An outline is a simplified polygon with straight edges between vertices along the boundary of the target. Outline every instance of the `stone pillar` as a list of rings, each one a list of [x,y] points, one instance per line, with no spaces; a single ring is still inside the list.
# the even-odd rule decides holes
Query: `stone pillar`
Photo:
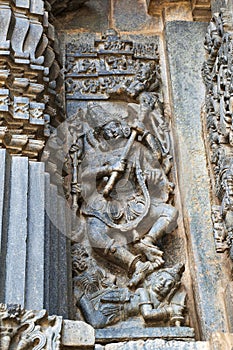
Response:
[[[224,314],[224,308],[220,293],[221,279],[221,270],[215,250],[211,217],[210,181],[206,161],[204,143],[202,137],[201,107],[205,99],[205,88],[202,81],[201,70],[205,58],[203,44],[206,31],[206,23],[182,22],[167,22],[166,29],[167,53],[170,72],[171,91],[173,110],[173,126],[175,142],[175,150],[177,169],[185,226],[190,248],[190,270],[192,275],[199,325],[202,339],[207,339],[214,330],[227,330]]]
[[[5,303],[17,303],[23,306],[25,305],[26,277],[27,242],[27,232],[28,228],[27,221],[28,205],[27,201],[28,181],[28,161],[26,157],[18,158],[20,157],[13,157],[11,163],[11,171],[8,175],[10,178],[10,182],[8,216],[8,222],[5,228],[7,232],[6,263],[5,293]]]
[[[45,199],[45,186],[44,165],[43,163],[29,162],[29,171],[28,206],[28,228],[27,251],[27,267],[26,274],[27,272],[26,295],[26,308],[39,310],[44,307],[44,265],[45,225],[44,215]]]
[[[71,274],[69,242],[67,236],[69,227],[66,223],[66,209],[64,199],[58,195],[56,186],[50,184],[49,177],[44,168],[44,163],[36,162],[29,162],[28,157],[10,157],[5,150],[0,150],[0,157],[1,161],[0,172],[1,181],[0,190],[1,205],[0,212],[1,229],[0,233],[1,269],[1,302],[21,304],[23,308],[40,310],[46,307],[50,313],[68,317],[69,313],[68,307],[70,295],[70,285],[73,279],[67,280]],[[47,204],[50,199],[50,206]]]

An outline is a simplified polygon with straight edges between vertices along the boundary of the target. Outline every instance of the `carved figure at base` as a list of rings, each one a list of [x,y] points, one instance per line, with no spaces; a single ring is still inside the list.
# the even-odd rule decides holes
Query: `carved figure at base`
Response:
[[[187,294],[183,291],[179,291],[181,277],[185,267],[181,264],[177,264],[173,267],[169,268],[165,268],[153,273],[146,278],[143,287],[139,288],[132,292],[127,288],[120,288],[116,285],[114,279],[111,283],[106,273],[93,263],[85,250],[78,244],[73,245],[73,259],[74,289],[77,305],[80,309],[86,321],[96,328],[101,328],[130,318],[136,316],[141,316],[145,323],[180,326],[184,321],[185,299]]]

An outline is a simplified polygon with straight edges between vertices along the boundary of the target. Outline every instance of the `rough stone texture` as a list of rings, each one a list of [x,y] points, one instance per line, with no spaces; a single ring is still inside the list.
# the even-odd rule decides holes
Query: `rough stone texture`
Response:
[[[72,267],[68,265],[68,261],[67,257],[69,252],[69,244],[68,240],[66,236],[66,220],[65,216],[66,210],[66,205],[65,201],[62,197],[58,197],[58,225],[60,233],[59,234],[59,315],[64,316],[62,317],[68,318],[68,298],[69,296],[67,292],[68,280],[69,274],[68,270]]]
[[[233,302],[232,304],[233,296],[233,283],[232,281],[228,283],[225,290],[224,296],[227,313],[227,315],[229,326],[229,330],[232,334],[233,332]]]
[[[59,314],[68,318],[68,303],[71,303],[72,297],[68,284],[72,284],[71,263],[68,257],[70,250],[70,243],[67,237],[67,232],[70,232],[70,227],[66,221],[66,209],[64,200],[58,199],[56,186],[50,184],[50,176],[45,171],[44,163],[38,162],[31,162],[25,157],[11,157],[6,150],[0,149],[0,197],[1,201],[0,210],[0,264],[1,268],[0,283],[0,302],[11,303],[18,303],[27,308],[39,310],[46,308],[50,314]],[[59,236],[58,224],[61,232]]]
[[[155,328],[152,327],[148,328],[133,328],[128,328],[106,329],[96,329],[96,343],[107,343],[112,341],[133,340],[151,338],[162,338],[167,340],[177,338],[175,339],[192,340],[194,337],[194,331],[192,328],[184,327],[167,327],[159,328],[161,327]]]
[[[44,289],[44,306],[49,312],[50,310],[50,287],[49,289],[50,281],[50,220],[49,216],[50,210],[50,176],[47,172],[45,175],[45,205],[44,209],[45,231],[45,236],[44,234],[45,240],[45,258],[44,262],[45,268]]]
[[[233,334],[228,333],[224,333],[216,332],[211,335],[210,342],[210,349],[213,350],[229,350],[233,348]]]
[[[61,94],[58,93],[61,89],[63,81],[61,71],[61,61],[59,55],[59,45],[55,33],[55,29],[49,21],[51,19],[49,5],[42,0],[8,1],[7,0],[0,3],[0,27],[1,31],[0,40],[0,49],[1,57],[0,68],[1,72],[0,83],[1,114],[0,119],[1,147],[7,148],[9,154],[17,154],[26,156],[32,159],[38,159],[40,153],[44,146],[45,141],[50,134],[50,121],[54,128],[64,119],[63,103]]]
[[[220,12],[220,9],[226,7],[228,3],[229,5],[230,3],[230,1],[226,0],[211,0],[211,6],[212,14],[219,12]]]
[[[81,350],[91,347],[92,349],[95,343],[95,333],[94,328],[93,328],[89,325],[81,321],[76,321],[64,320],[63,322],[62,335],[62,344],[65,346],[72,348],[79,349]]]
[[[32,349],[37,350],[41,349],[46,350],[57,349],[61,349],[61,337],[62,317],[56,316],[49,316],[45,309],[35,311],[22,309],[20,305],[16,304],[4,304],[0,303],[0,321],[1,327],[0,340],[1,350],[18,349]]]
[[[204,342],[194,342],[172,341],[166,341],[161,339],[157,339],[155,340],[150,340],[144,341],[144,340],[124,342],[112,344],[110,344],[103,346],[97,344],[95,347],[95,350],[209,350],[209,346],[208,343]]]
[[[58,202],[57,188],[55,185],[51,185],[50,192],[50,214],[49,212],[50,219],[50,250],[50,266],[49,287],[50,293],[49,298],[49,310],[50,314],[56,314],[59,308],[58,300],[59,290],[58,282],[59,270],[59,234],[58,227],[57,222],[58,224],[58,219],[57,200]]]
[[[148,15],[147,10],[146,4],[144,0],[129,0],[123,4],[122,0],[115,0],[113,3],[112,21],[114,28],[123,31],[131,31],[138,30],[149,31],[154,30],[154,28],[158,27],[159,22],[159,18],[151,17],[153,16]]]
[[[73,307],[73,293],[72,274],[72,260],[70,250],[71,252],[71,235],[72,231],[71,222],[71,211],[70,209],[67,205],[65,209],[66,223],[66,244],[67,252],[66,250],[67,255],[66,259],[67,263],[67,290],[66,290],[68,301],[68,306],[69,318],[73,320],[74,316],[75,311]]]
[[[109,20],[108,15],[110,11],[110,0],[97,0],[93,1],[89,1],[76,11],[74,11],[67,13],[63,13],[55,19],[56,28],[64,30],[65,29],[82,29],[86,30],[90,32],[101,32],[105,28],[109,28]]]
[[[225,330],[226,328],[218,287],[221,278],[221,274],[216,255],[213,241],[211,220],[209,176],[206,168],[205,149],[201,138],[202,132],[201,117],[201,106],[204,101],[205,91],[201,76],[201,69],[204,58],[203,40],[206,30],[206,25],[200,23],[172,22],[167,24],[166,30],[167,50],[170,68],[171,86],[174,110],[173,125],[175,131],[176,158],[179,183],[185,224],[190,243],[190,258],[195,267],[191,272],[194,285],[194,290],[202,337],[206,339],[213,330]]]
[[[27,250],[27,262],[26,271],[27,275],[26,284],[26,298],[25,307],[30,310],[30,309],[41,310],[44,306],[44,232],[45,228],[44,221],[45,191],[44,165],[43,163],[29,162],[29,179],[28,202],[28,227]]]
[[[2,230],[3,212],[4,194],[5,176],[5,170],[6,154],[6,150],[2,149],[0,149],[0,252],[2,252]]]
[[[0,207],[0,267],[1,265],[0,274],[0,300],[4,300],[5,276],[6,253],[7,237],[8,215],[8,210],[9,184],[10,178],[9,180],[10,166],[10,159],[8,153],[4,150],[0,150],[0,194],[1,198]]]
[[[6,278],[5,301],[7,303],[18,303],[24,306],[25,300],[26,263],[26,257],[27,225],[27,201],[28,179],[28,159],[25,157],[12,157],[10,188],[9,218],[7,247],[6,258]]]

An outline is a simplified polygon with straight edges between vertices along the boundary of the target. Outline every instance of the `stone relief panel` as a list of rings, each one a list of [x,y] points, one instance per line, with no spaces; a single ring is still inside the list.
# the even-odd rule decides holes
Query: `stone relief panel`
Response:
[[[154,91],[159,87],[160,79],[158,61],[158,42],[150,41],[143,43],[126,39],[121,39],[116,31],[112,29],[108,29],[102,36],[102,38],[93,40],[93,37],[81,35],[78,42],[72,42],[67,45],[66,73],[66,85],[67,99],[91,100],[109,99],[110,95],[116,94],[119,95],[125,94],[133,98],[139,95],[139,93],[147,90]]]
[[[216,250],[221,253],[230,248],[230,255],[233,259],[232,243],[233,235],[233,219],[232,194],[233,184],[232,161],[233,152],[232,143],[233,137],[232,130],[233,100],[233,35],[232,15],[224,9],[220,14],[213,17],[208,28],[205,40],[205,46],[208,57],[203,66],[203,76],[206,86],[206,122],[211,152],[211,162],[213,167],[214,183],[216,198],[212,211],[212,216],[214,228],[214,234],[216,246]]]
[[[174,205],[174,187],[172,171],[172,146],[170,138],[169,118],[164,114],[162,84],[160,73],[158,37],[122,36],[113,29],[109,29],[100,37],[89,34],[79,35],[77,39],[67,44],[66,53],[66,79],[67,118],[65,137],[68,152],[63,167],[63,189],[72,211],[72,255],[74,307],[77,319],[84,320],[96,328],[117,327],[124,323],[138,327],[156,326],[160,327],[187,326],[186,292],[181,280],[185,267],[172,244],[168,247],[167,242],[177,228],[178,211]]]

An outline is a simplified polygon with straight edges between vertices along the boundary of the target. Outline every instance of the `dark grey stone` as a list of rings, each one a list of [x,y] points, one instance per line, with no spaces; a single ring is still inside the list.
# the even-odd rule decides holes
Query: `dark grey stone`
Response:
[[[59,287],[59,258],[58,260],[59,252],[59,241],[58,218],[58,200],[57,187],[54,185],[50,185],[50,210],[49,214],[50,218],[50,250],[49,254],[50,258],[49,279],[49,287],[50,291],[49,298],[49,308],[50,314],[57,314],[59,309],[58,305]]]
[[[107,14],[110,12],[110,0],[96,0],[94,1],[89,1],[76,11],[67,12],[63,12],[58,15],[60,15],[56,20],[56,27],[66,29],[77,29],[81,28],[86,30],[89,32],[101,32],[104,28],[108,28],[110,24],[109,23],[109,19]]]
[[[5,291],[5,280],[6,258],[7,232],[8,223],[9,201],[9,193],[10,183],[9,185],[10,177],[10,166],[11,158],[5,149],[0,149],[0,267],[1,265],[0,272],[0,300],[3,301],[5,297],[4,293]]]
[[[66,226],[67,246],[67,278],[68,282],[67,286],[68,304],[69,319],[74,319],[75,309],[74,311],[73,302],[73,286],[72,271],[72,267],[71,248],[71,235],[72,231],[71,224],[71,211],[70,207],[66,204],[65,210],[66,212]]]
[[[50,275],[50,231],[51,233],[50,226],[50,219],[49,215],[50,211],[50,175],[47,173],[45,173],[45,197],[44,218],[45,223],[44,242],[44,306],[49,312],[50,310],[50,291],[49,287]]]
[[[27,267],[26,290],[26,295],[25,299],[26,308],[30,310],[33,309],[39,310],[43,308],[44,296],[44,231],[45,227],[44,218],[45,192],[44,163],[29,162],[29,176],[28,199],[28,227],[27,250]]]
[[[25,300],[25,291],[26,269],[26,258],[27,226],[27,202],[28,180],[28,159],[25,157],[12,157],[10,183],[8,223],[8,233],[6,259],[6,275],[5,298],[5,303],[20,303],[24,308]]]
[[[206,165],[205,149],[202,137],[201,107],[205,100],[205,89],[202,81],[201,70],[205,57],[203,43],[206,31],[206,23],[174,21],[167,24],[166,29],[167,52],[170,68],[171,89],[174,111],[173,118],[175,153],[177,166],[178,180],[180,187],[181,198],[186,226],[186,233],[190,242],[190,260],[196,266],[191,271],[194,289],[194,295],[196,302],[200,327],[204,340],[214,331],[226,331],[226,326],[223,309],[219,301],[218,286],[222,276],[220,266],[215,251],[212,227],[210,202],[211,204],[209,177]]]
[[[121,31],[140,31],[151,29],[153,33],[154,28],[158,26],[159,21],[157,17],[149,16],[148,17],[147,8],[145,5],[145,2],[139,1],[129,0],[123,2],[119,0],[115,0],[112,5],[113,9],[113,18],[114,28],[115,28]]]
[[[5,179],[5,170],[6,156],[6,150],[4,149],[0,149],[0,251],[2,254],[2,237],[3,235],[2,230],[3,212],[4,195]]]
[[[65,199],[60,196],[58,198],[58,217],[59,239],[59,276],[59,281],[58,279],[59,287],[59,315],[63,316],[64,318],[68,318],[68,295],[67,291],[68,285],[68,281],[67,277],[68,277],[67,254],[68,253],[67,248],[66,225],[66,216],[65,218],[66,210],[66,206]]]
[[[123,341],[128,340],[126,341],[141,339],[152,339],[161,338],[165,340],[177,339],[187,340],[185,341],[191,340],[190,341],[194,340],[194,329],[187,327],[159,327],[155,328],[152,327],[148,328],[134,328],[100,329],[96,329],[96,343],[107,343],[117,341]]]

